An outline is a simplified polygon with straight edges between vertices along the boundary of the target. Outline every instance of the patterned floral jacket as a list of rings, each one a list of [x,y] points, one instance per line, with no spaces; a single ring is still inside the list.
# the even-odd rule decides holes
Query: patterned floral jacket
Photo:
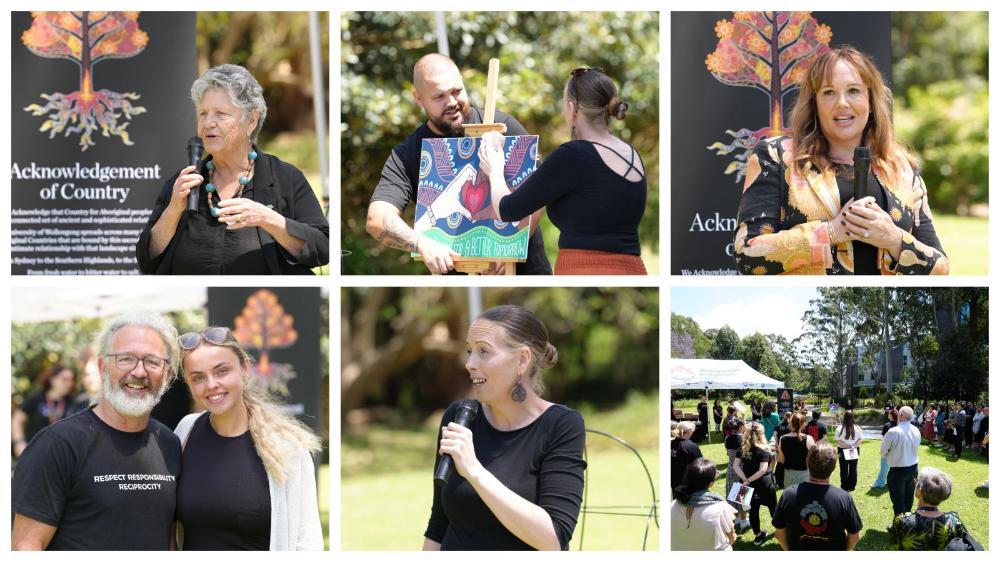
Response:
[[[833,170],[822,173],[810,168],[800,174],[791,164],[793,149],[790,137],[783,136],[766,139],[758,143],[747,163],[745,182],[738,215],[739,226],[735,238],[737,269],[743,274],[803,274],[822,275],[853,274],[853,244],[850,240],[831,247],[826,222],[836,216],[841,208],[839,187]],[[948,274],[949,264],[934,230],[924,181],[903,156],[897,155],[897,172],[894,177],[873,165],[873,172],[885,194],[889,213],[896,225],[903,231],[901,253],[897,262],[888,251],[879,248],[877,257],[882,275],[911,274]]]

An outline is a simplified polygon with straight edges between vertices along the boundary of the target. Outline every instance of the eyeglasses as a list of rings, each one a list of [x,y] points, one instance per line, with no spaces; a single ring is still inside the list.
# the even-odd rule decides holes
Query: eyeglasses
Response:
[[[189,332],[182,335],[178,338],[179,345],[184,351],[189,351],[197,347],[205,340],[214,345],[222,345],[228,340],[230,333],[230,329],[223,327],[212,327],[198,332]]]
[[[141,359],[137,355],[126,353],[119,354],[107,354],[106,357],[112,357],[116,368],[122,371],[127,372],[133,371]],[[160,374],[165,368],[167,363],[166,359],[151,355],[141,357],[142,363],[145,371],[150,374]]]
[[[606,71],[601,67],[581,67],[575,69],[571,71],[570,76],[573,78],[575,78],[590,71],[594,71],[602,73]]]

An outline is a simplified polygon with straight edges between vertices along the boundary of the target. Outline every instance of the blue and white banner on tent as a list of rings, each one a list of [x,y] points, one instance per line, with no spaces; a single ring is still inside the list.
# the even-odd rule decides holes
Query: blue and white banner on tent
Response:
[[[774,390],[783,387],[784,383],[766,376],[750,367],[743,360],[685,359],[670,359],[670,389],[761,389]]]

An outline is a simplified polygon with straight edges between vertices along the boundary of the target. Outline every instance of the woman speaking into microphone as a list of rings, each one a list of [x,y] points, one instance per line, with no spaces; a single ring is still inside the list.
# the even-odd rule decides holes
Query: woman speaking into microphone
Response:
[[[329,259],[329,226],[319,201],[302,172],[293,166],[259,150],[255,143],[263,125],[267,110],[261,86],[244,67],[227,64],[209,69],[192,84],[191,94],[197,113],[197,131],[211,157],[201,162],[201,167],[187,166],[167,181],[156,202],[148,223],[140,236],[136,250],[140,271],[149,274],[311,274],[313,268],[325,265]],[[188,211],[188,195],[195,194],[197,204]]]
[[[527,309],[512,304],[488,309],[473,322],[468,331],[466,365],[472,384],[472,395],[480,404],[478,413],[466,427],[454,422],[460,403],[452,404],[444,414],[438,438],[436,468],[448,454],[454,467],[443,485],[435,485],[430,519],[425,532],[423,550],[567,550],[582,503],[585,430],[583,416],[568,407],[541,399],[540,371],[556,364],[557,353],[542,322]]]
[[[790,115],[791,137],[775,137],[760,141],[747,161],[745,182],[740,202],[735,247],[737,268],[741,274],[812,274],[817,275],[884,274],[948,274],[949,263],[934,228],[925,185],[914,158],[895,140],[892,128],[892,95],[872,59],[849,46],[826,51],[802,75],[798,97]],[[856,148],[867,146],[870,151],[871,178],[855,160]],[[855,165],[867,180],[861,199],[854,199]]]

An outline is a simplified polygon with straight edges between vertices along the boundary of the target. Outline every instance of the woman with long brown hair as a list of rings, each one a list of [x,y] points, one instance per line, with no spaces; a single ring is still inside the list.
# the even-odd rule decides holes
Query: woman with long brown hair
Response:
[[[849,492],[854,491],[857,484],[857,469],[860,451],[860,444],[863,438],[861,428],[855,424],[855,417],[853,411],[849,410],[845,412],[842,424],[837,430],[835,436],[838,446],[841,488]]]
[[[808,452],[815,444],[812,437],[804,433],[805,425],[805,415],[800,412],[792,415],[788,433],[781,437],[777,447],[778,451],[778,462],[784,466],[783,484],[785,488],[808,480],[809,476],[806,460]]]
[[[821,54],[802,77],[798,98],[790,116],[791,135],[761,140],[748,160],[743,193],[741,197],[735,245],[737,268],[742,274],[948,274],[949,264],[933,226],[926,189],[915,157],[896,140],[892,128],[892,94],[871,58],[848,45]],[[871,166],[865,198],[854,201],[854,149],[863,146],[870,148]]]

